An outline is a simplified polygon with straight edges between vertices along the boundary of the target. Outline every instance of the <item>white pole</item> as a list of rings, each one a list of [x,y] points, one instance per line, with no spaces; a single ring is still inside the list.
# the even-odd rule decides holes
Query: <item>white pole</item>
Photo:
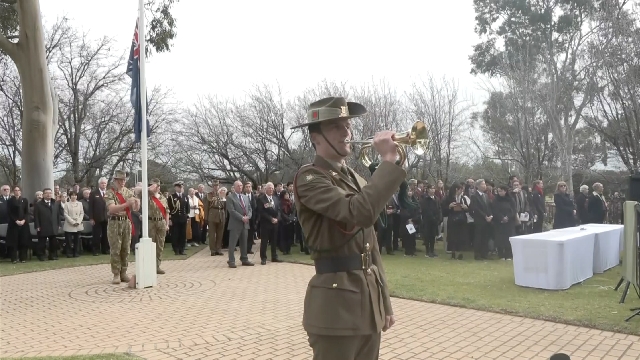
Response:
[[[145,60],[146,56],[145,47],[145,27],[144,0],[139,0],[138,38],[140,50],[139,60],[140,60],[139,70],[140,80],[139,78],[141,109],[141,129],[140,152],[142,175],[141,205],[142,217],[142,236],[139,244],[136,245],[136,289],[151,287],[157,285],[157,280],[156,267],[158,266],[156,258],[156,250],[155,245],[149,237],[149,194],[147,188],[148,184],[147,169],[147,153],[146,86]]]
[[[146,75],[145,70],[146,64],[145,25],[144,0],[139,0],[139,31],[140,61],[140,81],[141,121],[141,135],[140,150],[142,174],[142,239],[149,239],[149,225],[148,221],[149,213],[149,195],[147,189],[148,185],[147,166],[147,121],[146,117],[147,113],[146,108]]]

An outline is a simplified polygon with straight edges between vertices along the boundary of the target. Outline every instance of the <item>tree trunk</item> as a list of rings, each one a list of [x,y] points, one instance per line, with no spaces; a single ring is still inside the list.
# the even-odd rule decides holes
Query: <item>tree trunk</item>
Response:
[[[567,191],[573,194],[573,182],[572,175],[573,171],[572,162],[573,136],[571,132],[567,130],[563,144],[560,148],[561,162],[561,179],[564,179],[567,185]]]
[[[39,0],[19,0],[18,6],[20,33],[16,63],[20,76],[22,87],[23,105],[22,134],[23,138],[22,149],[22,183],[24,196],[31,199],[36,191],[41,190],[46,187],[53,188],[54,183],[53,174],[53,100],[50,85],[50,78],[46,62],[44,37]]]

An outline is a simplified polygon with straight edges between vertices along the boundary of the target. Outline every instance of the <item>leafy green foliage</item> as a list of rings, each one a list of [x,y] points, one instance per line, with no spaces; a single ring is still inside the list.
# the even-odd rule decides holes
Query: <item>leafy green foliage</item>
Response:
[[[491,76],[499,75],[502,66],[516,63],[528,65],[541,60],[540,55],[547,55],[560,54],[573,44],[572,34],[581,30],[589,16],[597,9],[597,0],[553,0],[549,1],[507,0],[474,0],[474,6],[476,13],[476,21],[475,32],[482,38],[482,42],[474,46],[474,51],[470,58],[472,65],[471,74],[487,74]]]
[[[150,53],[151,48],[160,53],[165,52],[170,50],[173,41],[177,35],[176,28],[177,26],[175,17],[171,14],[172,6],[180,0],[148,0],[145,5],[146,12],[152,16],[147,27],[148,31],[146,40],[148,45],[146,49],[146,53]]]

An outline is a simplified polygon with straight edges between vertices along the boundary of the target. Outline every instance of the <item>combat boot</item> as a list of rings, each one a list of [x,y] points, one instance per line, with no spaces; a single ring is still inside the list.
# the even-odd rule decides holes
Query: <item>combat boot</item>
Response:
[[[157,268],[157,274],[164,274],[167,273],[163,270],[159,268]]]
[[[130,281],[130,277],[125,273],[127,272],[121,272],[120,275],[120,281],[123,282],[128,283]]]
[[[115,274],[112,281],[112,284],[116,284],[116,285],[120,284],[120,275]]]

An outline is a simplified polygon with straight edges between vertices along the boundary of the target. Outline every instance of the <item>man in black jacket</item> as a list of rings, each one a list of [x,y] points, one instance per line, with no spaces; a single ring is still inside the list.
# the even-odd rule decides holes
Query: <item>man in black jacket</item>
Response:
[[[52,200],[52,195],[53,191],[49,188],[45,188],[43,191],[43,199],[35,203],[34,208],[34,226],[37,232],[38,241],[36,251],[36,255],[40,261],[44,261],[47,239],[49,242],[49,260],[57,260],[58,256],[57,252],[58,246],[58,242],[56,236],[60,231],[60,225],[58,209],[55,205],[55,201]]]
[[[185,255],[186,241],[186,229],[188,217],[190,209],[188,197],[183,190],[184,185],[183,181],[176,181],[174,185],[175,192],[167,199],[170,215],[172,247],[174,251],[175,255]]]
[[[261,264],[266,266],[267,258],[267,245],[271,242],[271,262],[282,262],[278,259],[277,250],[278,231],[280,216],[280,209],[279,198],[274,193],[274,187],[272,183],[267,183],[265,186],[265,192],[257,197],[257,207],[260,218],[260,237],[261,241],[260,250]]]
[[[542,233],[546,209],[545,204],[544,193],[543,189],[544,189],[543,183],[540,179],[533,182],[532,197],[532,206],[531,206],[534,218],[533,221],[532,233]]]
[[[88,202],[89,204],[89,220],[92,225],[92,251],[94,256],[98,256],[100,253],[105,254],[109,254],[110,250],[107,234],[107,229],[108,221],[106,204],[104,198],[107,189],[107,179],[103,177],[98,180],[98,188],[93,190],[90,194]]]
[[[437,257],[434,249],[436,237],[438,236],[438,229],[439,225],[442,220],[441,207],[439,200],[435,195],[435,187],[430,184],[426,184],[426,193],[420,200],[422,219],[422,234],[426,250],[425,256],[431,258]]]
[[[592,187],[594,191],[589,196],[587,202],[587,213],[588,223],[600,224],[604,223],[606,218],[607,212],[607,207],[606,202],[603,196],[603,191],[604,189],[602,183],[595,183]]]
[[[485,193],[486,189],[486,184],[484,179],[480,179],[475,182],[477,191],[471,196],[470,209],[474,222],[474,258],[477,260],[483,260],[488,258],[488,241],[491,234],[491,222],[493,218],[489,199]]]

